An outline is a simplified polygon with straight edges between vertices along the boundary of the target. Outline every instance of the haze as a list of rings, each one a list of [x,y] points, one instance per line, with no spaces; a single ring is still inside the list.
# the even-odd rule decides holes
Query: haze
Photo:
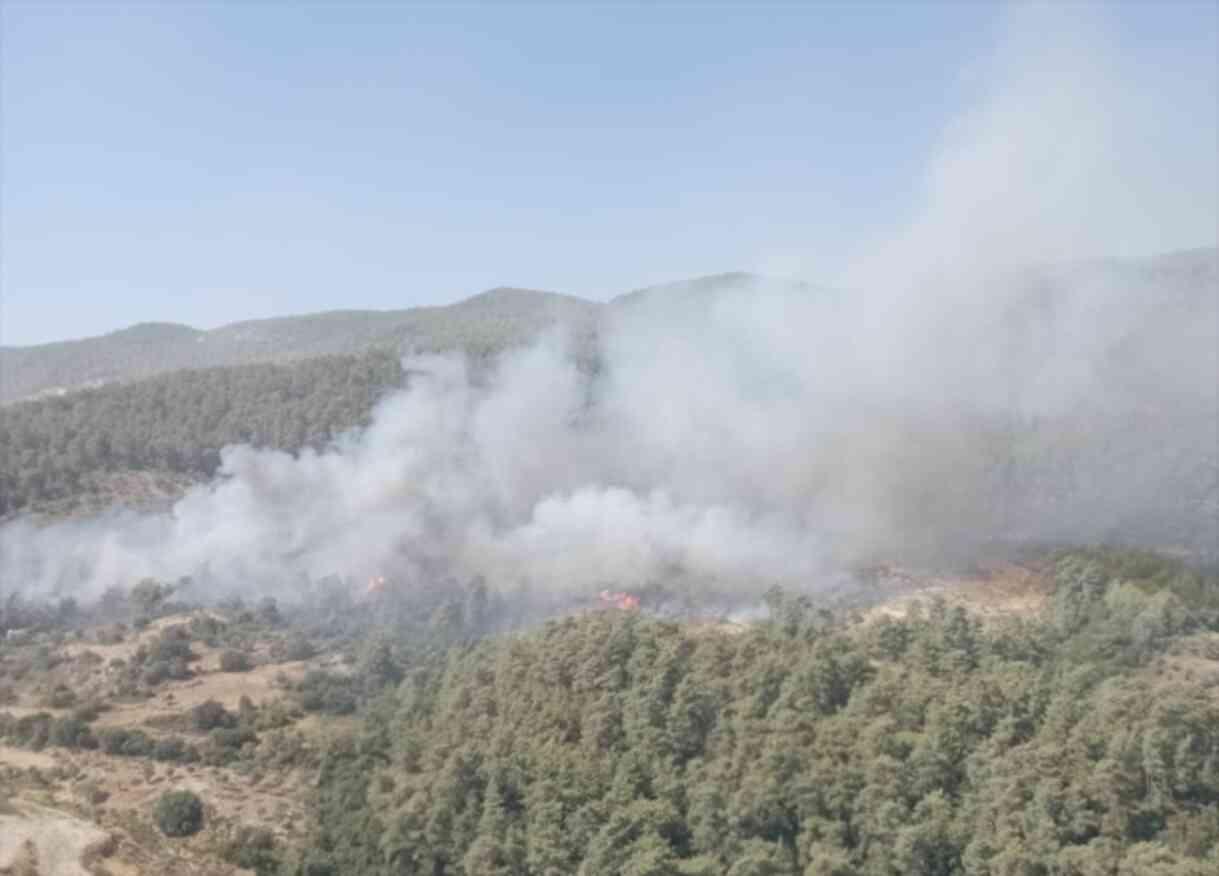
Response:
[[[376,39],[355,67],[326,67],[326,46],[305,40],[282,69],[263,56],[251,92],[288,86],[295,70],[344,107],[335,119],[301,93],[270,114],[296,141],[259,146],[276,187],[233,175],[249,153],[204,137],[202,164],[156,157],[136,192],[152,190],[159,174],[185,186],[217,183],[198,211],[185,188],[156,190],[157,205],[117,195],[109,231],[34,272],[46,284],[74,269],[89,272],[91,295],[59,313],[87,322],[92,300],[114,321],[127,311],[197,321],[236,316],[222,294],[195,300],[209,269],[270,291],[267,269],[311,280],[262,302],[277,309],[376,302],[379,271],[400,291],[435,275],[463,285],[479,272],[538,271],[524,279],[590,294],[663,272],[767,262],[834,273],[832,286],[768,279],[664,290],[619,304],[599,322],[592,351],[562,328],[473,381],[461,356],[409,360],[415,380],[375,411],[372,426],[319,453],[228,447],[217,483],[195,487],[166,515],[127,515],[0,529],[0,578],[15,590],[91,594],[140,579],[192,577],[210,592],[257,587],[279,594],[331,573],[414,582],[487,580],[494,589],[574,596],[607,584],[635,587],[685,580],[708,596],[753,599],[772,583],[815,588],[854,563],[892,558],[942,562],[989,544],[1113,542],[1219,556],[1219,388],[1219,288],[1216,283],[1214,69],[1194,38],[1214,30],[1214,7],[1181,7],[1169,26],[1141,8],[1015,7],[984,18],[957,5],[849,14],[821,6],[785,27],[729,11],[690,23],[679,11],[580,14],[614,64],[602,67],[563,36],[570,13],[480,11],[476,35],[500,47],[483,55],[461,41],[434,44],[424,82],[409,93],[453,123],[446,129],[386,102],[345,104],[335,78],[388,99],[412,55],[396,39],[442,26],[432,13],[370,11],[334,20],[332,37]],[[824,18],[853,29],[854,46],[887,46],[897,22],[972,28],[973,40],[951,41],[951,75],[943,59],[886,57],[849,82],[809,84],[827,69],[861,69],[797,40]],[[107,28],[174,28],[243,57],[276,16],[209,9],[169,15],[90,13]],[[15,221],[12,314],[50,312],[57,292],[22,284],[47,242],[34,240],[28,203]],[[540,61],[510,62],[503,77],[463,69],[503,58],[513,34],[541,19]],[[161,270],[182,252],[164,299],[107,291],[114,276]],[[213,211],[247,255],[215,250],[190,230]],[[897,99],[941,115],[910,122],[892,139],[877,121]],[[78,26],[74,13],[17,12],[8,29]],[[122,230],[145,208],[179,239],[170,245]],[[341,140],[341,199],[305,169],[335,158]],[[68,234],[86,215],[65,199],[39,207]],[[842,150],[833,188],[807,198],[831,150]],[[269,122],[223,117],[238,142],[267,134]],[[581,92],[579,81],[610,72],[628,81]],[[705,55],[734,25],[737,53]],[[897,68],[898,61],[943,74],[934,84]],[[661,68],[681,100],[670,106],[655,78]],[[313,143],[297,112],[332,132]],[[128,240],[94,264],[97,240]],[[262,247],[241,223],[276,229]],[[435,194],[433,201],[406,185],[403,168]],[[685,131],[697,106],[715,125]],[[473,85],[500,104],[464,103]],[[372,237],[348,246],[355,227],[377,229]],[[171,75],[145,86],[167,97]],[[349,203],[360,218],[329,223]],[[402,267],[369,256],[382,245]],[[835,114],[869,119],[836,127]],[[766,61],[740,60],[755,45]],[[113,120],[98,135],[106,153]]]

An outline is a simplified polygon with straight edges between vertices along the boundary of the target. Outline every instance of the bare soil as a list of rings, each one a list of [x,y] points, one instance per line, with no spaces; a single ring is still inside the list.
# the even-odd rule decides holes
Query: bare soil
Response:
[[[884,586],[895,594],[863,612],[866,621],[875,621],[883,617],[898,618],[907,616],[916,606],[924,610],[938,599],[953,607],[959,606],[987,621],[1007,617],[1035,617],[1045,609],[1052,591],[1052,582],[1046,573],[1020,565],[1005,563],[995,565],[968,575],[950,576],[927,576],[898,569],[886,569]]]
[[[0,873],[24,876],[95,876],[97,869],[87,869],[82,862],[90,848],[104,844],[109,835],[96,825],[61,811],[26,801],[9,804],[7,813],[0,813]]]

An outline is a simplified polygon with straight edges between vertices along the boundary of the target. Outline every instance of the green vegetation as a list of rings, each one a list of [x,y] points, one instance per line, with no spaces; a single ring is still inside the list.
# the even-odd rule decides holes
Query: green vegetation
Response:
[[[202,828],[204,820],[204,810],[202,800],[191,791],[169,791],[160,796],[155,806],[154,815],[158,826],[164,835],[171,837],[186,837],[194,835]]]
[[[230,712],[220,703],[214,700],[208,700],[194,707],[191,711],[191,721],[195,730],[207,732],[219,728],[231,729],[237,726],[238,721],[237,716]]]
[[[231,673],[236,673],[249,671],[253,666],[248,655],[241,651],[231,649],[227,649],[220,656],[219,664],[221,671]]]
[[[239,867],[252,871],[258,876],[273,876],[278,873],[280,865],[275,837],[266,829],[242,828],[233,839],[226,844],[221,855],[223,859]]]
[[[638,612],[596,611],[493,637],[511,605],[482,587],[392,590],[374,602],[351,603],[337,587],[286,607],[233,601],[147,633],[128,661],[108,667],[113,688],[65,697],[70,672],[101,665],[95,653],[53,647],[66,634],[51,624],[18,645],[0,642],[0,675],[49,711],[0,713],[0,741],[25,748],[79,750],[262,777],[301,772],[314,789],[303,841],[217,819],[211,840],[223,860],[265,875],[619,876],[1204,876],[1219,868],[1219,578],[1149,553],[1086,549],[1053,557],[1054,590],[1039,618],[982,618],[940,602],[905,616],[864,622],[775,589],[765,597],[771,620],[748,627],[672,623]],[[279,682],[276,701],[196,701],[137,726],[93,726],[109,695],[143,700],[148,666],[183,664],[189,677],[202,644],[218,653],[326,654],[320,666]],[[146,581],[131,598],[43,616],[76,618],[104,608],[125,617],[158,617],[171,605],[172,588]],[[152,813],[165,834],[179,837],[204,806],[174,801]],[[295,724],[311,711],[323,735]]]
[[[6,407],[0,423],[0,515],[59,501],[75,501],[97,494],[109,499],[108,477],[129,472],[161,473],[172,483],[212,476],[220,463],[219,451],[228,444],[247,444],[295,452],[307,447],[320,448],[346,430],[366,423],[375,402],[390,388],[400,385],[403,377],[397,357],[384,351],[356,356],[330,356],[287,365],[257,365],[178,372],[133,383],[114,385]]]
[[[283,867],[289,873],[635,876],[951,876],[1209,874],[1219,869],[1219,676],[1198,676],[1176,656],[1219,634],[1218,581],[1146,555],[1075,553],[1058,559],[1054,600],[1046,619],[982,623],[958,607],[860,625],[831,619],[804,600],[771,594],[775,620],[736,635],[691,629],[630,613],[604,612],[552,622],[537,632],[462,645],[403,663],[404,678],[364,703],[361,732],[336,744],[323,758],[312,841]]]
[[[0,346],[0,401],[7,403],[39,393],[61,391],[101,381],[132,380],[179,369],[228,367],[255,363],[282,362],[322,356],[361,354],[373,349],[430,352],[462,350],[478,358],[530,342],[549,326],[559,322],[576,323],[596,317],[598,304],[562,295],[522,289],[497,288],[452,305],[389,311],[339,311],[237,323],[205,332],[180,324],[144,323],[100,337],[19,348]]]

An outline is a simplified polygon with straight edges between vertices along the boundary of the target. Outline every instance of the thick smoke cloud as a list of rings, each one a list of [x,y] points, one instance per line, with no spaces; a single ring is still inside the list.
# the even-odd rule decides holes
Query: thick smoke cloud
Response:
[[[166,516],[124,514],[42,527],[26,522],[0,529],[0,589],[95,595],[109,585],[191,576],[207,591],[290,594],[304,581],[332,574],[363,580],[382,573],[402,582],[481,578],[500,590],[571,596],[667,581],[748,598],[774,583],[811,588],[852,564],[879,561],[944,562],[997,543],[1119,541],[1219,556],[1219,293],[1214,249],[1137,262],[1071,262],[1114,239],[1115,217],[1132,216],[1128,195],[1144,186],[1121,160],[1122,83],[1079,35],[1052,39],[1020,18],[995,63],[992,96],[956,124],[929,168],[921,209],[832,289],[740,277],[635,296],[607,307],[593,351],[560,329],[531,348],[505,356],[491,376],[472,380],[460,357],[409,359],[409,386],[380,405],[371,426],[323,453],[288,454],[230,446],[216,483],[192,491]],[[1138,213],[1121,230],[1131,237],[1160,220]]]

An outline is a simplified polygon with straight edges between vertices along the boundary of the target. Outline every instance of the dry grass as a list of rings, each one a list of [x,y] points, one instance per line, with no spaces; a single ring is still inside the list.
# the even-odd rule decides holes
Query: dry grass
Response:
[[[216,700],[231,710],[236,710],[242,697],[247,697],[256,705],[261,705],[278,698],[282,692],[277,680],[281,675],[294,682],[302,677],[311,665],[305,661],[261,666],[244,673],[202,672],[190,679],[162,684],[154,698],[142,702],[114,704],[113,708],[101,715],[96,722],[96,727],[154,727],[205,701]]]
[[[91,850],[94,858],[108,839],[108,834],[95,825],[58,810],[27,802],[15,803],[15,814],[0,814],[0,874],[37,874],[41,876],[94,876],[81,862]]]
[[[950,576],[924,576],[902,570],[886,569],[884,586],[897,591],[896,595],[864,611],[864,621],[875,621],[883,617],[896,618],[906,617],[916,606],[924,610],[938,599],[953,607],[959,606],[984,620],[993,620],[1006,617],[1035,617],[1045,608],[1052,590],[1052,583],[1044,572],[1004,562],[968,575]]]
[[[6,807],[0,811],[0,876],[47,876],[167,874],[186,876],[226,876],[240,872],[216,858],[218,847],[235,825],[266,828],[284,841],[298,839],[305,826],[310,777],[300,767],[277,767],[263,762],[253,770],[247,762],[228,767],[156,762],[151,759],[110,756],[100,751],[48,749],[39,753],[0,744],[0,782]],[[283,696],[281,679],[297,680],[311,668],[334,663],[334,655],[322,655],[310,661],[262,665],[241,673],[219,672],[220,649],[195,640],[194,678],[162,682],[150,700],[116,701],[112,694],[121,676],[108,663],[113,659],[129,660],[140,644],[149,644],[168,627],[190,622],[191,614],[161,618],[117,645],[75,640],[59,648],[60,664],[45,672],[32,673],[16,684],[18,702],[0,709],[19,716],[41,711],[62,714],[71,710],[44,709],[38,704],[46,689],[61,683],[77,693],[78,701],[103,700],[109,707],[93,722],[95,730],[114,727],[139,728],[158,737],[157,723],[181,717],[197,704],[214,699],[235,712],[244,696],[260,706]],[[166,840],[151,821],[156,797],[170,789],[192,789],[206,802],[208,817],[204,831],[189,840]],[[352,729],[354,720],[311,717],[291,728],[314,750],[333,734]],[[262,744],[274,747],[275,735],[266,733]],[[253,650],[266,654],[268,642],[262,642]],[[84,659],[86,651],[103,659]]]
[[[39,769],[51,769],[59,763],[59,759],[46,752],[36,752],[1,744],[0,745],[0,765],[10,766],[23,769],[32,767]]]

